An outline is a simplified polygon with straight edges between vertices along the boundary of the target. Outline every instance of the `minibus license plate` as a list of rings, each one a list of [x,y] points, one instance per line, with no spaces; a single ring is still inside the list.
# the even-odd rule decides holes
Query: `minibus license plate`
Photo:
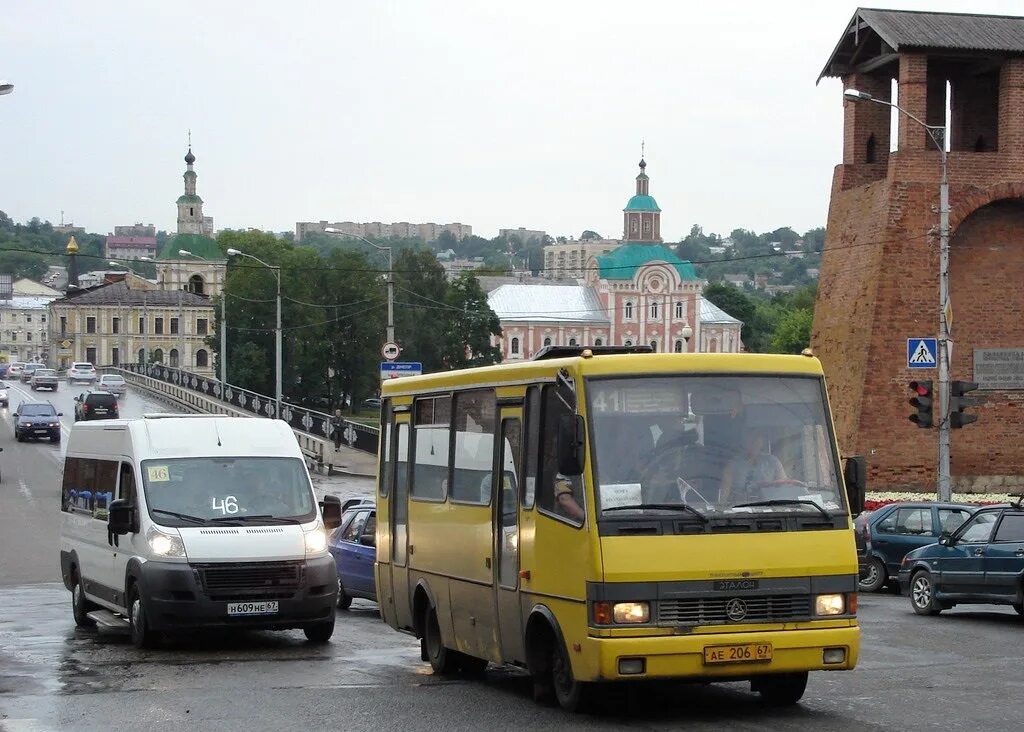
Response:
[[[278,611],[278,601],[265,601],[261,602],[248,602],[228,603],[227,610],[227,615],[232,616],[259,615],[276,614]]]
[[[704,664],[754,662],[771,661],[773,649],[771,643],[759,643],[755,644],[745,644],[714,646],[704,647]]]

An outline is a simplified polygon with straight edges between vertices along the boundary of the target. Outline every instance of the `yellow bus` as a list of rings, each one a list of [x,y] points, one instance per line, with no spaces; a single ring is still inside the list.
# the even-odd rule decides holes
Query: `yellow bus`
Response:
[[[481,671],[489,662],[519,665],[532,673],[536,697],[574,710],[587,703],[598,683],[634,679],[747,680],[767,703],[796,703],[803,695],[809,670],[851,670],[857,662],[859,635],[856,613],[857,563],[851,516],[863,508],[864,460],[849,457],[842,469],[820,364],[812,355],[654,354],[645,347],[552,347],[530,361],[393,380],[383,386],[375,577],[382,616],[390,626],[420,638],[422,654],[436,672]]]

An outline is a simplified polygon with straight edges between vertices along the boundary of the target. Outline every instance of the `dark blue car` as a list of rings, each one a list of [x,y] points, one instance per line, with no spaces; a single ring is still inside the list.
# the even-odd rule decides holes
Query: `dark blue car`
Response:
[[[909,592],[912,606],[917,614],[934,615],[957,604],[977,603],[1011,605],[1020,614],[1024,615],[1024,503],[982,508],[966,523],[953,533],[940,535],[939,542],[907,553],[899,573],[900,588]]]
[[[951,503],[918,502],[904,502],[886,505],[868,514],[861,514],[854,523],[856,531],[865,536],[868,552],[864,569],[860,574],[859,589],[863,592],[877,592],[891,579],[897,578],[904,556],[910,551],[926,545],[935,543],[942,532],[953,533],[978,510],[976,506]]]
[[[341,525],[328,537],[328,548],[336,562],[338,578],[338,608],[348,610],[354,597],[377,601],[374,578],[376,513],[374,503],[367,501],[355,501],[347,504]]]

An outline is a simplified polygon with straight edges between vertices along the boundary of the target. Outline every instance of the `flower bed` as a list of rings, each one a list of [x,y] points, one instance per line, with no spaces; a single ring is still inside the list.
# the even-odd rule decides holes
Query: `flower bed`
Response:
[[[897,502],[921,502],[936,501],[935,494],[903,492],[868,492],[865,502],[865,511],[872,511],[889,504]],[[951,502],[978,505],[988,505],[1004,503],[1017,500],[1021,497],[1007,494],[953,494]]]

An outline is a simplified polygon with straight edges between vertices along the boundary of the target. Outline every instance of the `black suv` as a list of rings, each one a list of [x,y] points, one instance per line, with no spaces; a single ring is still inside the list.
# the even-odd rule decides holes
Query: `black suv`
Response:
[[[53,442],[60,442],[61,436],[60,422],[59,417],[63,414],[56,411],[55,407],[49,402],[26,402],[21,404],[13,415],[15,436],[17,441],[21,442],[27,439],[37,439],[47,437]]]
[[[82,421],[119,418],[117,396],[109,392],[98,390],[90,390],[75,397],[75,408],[74,417],[75,421]]]

